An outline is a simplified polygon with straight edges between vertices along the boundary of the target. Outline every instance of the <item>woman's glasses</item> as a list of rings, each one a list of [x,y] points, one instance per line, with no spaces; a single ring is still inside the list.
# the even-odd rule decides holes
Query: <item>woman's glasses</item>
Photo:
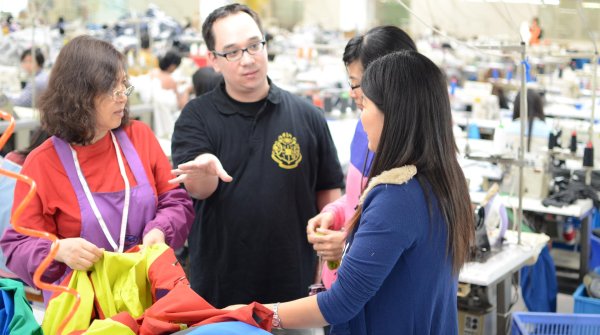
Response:
[[[111,95],[114,101],[119,101],[122,99],[130,96],[134,89],[134,87],[135,86],[131,85],[122,90],[114,90]]]

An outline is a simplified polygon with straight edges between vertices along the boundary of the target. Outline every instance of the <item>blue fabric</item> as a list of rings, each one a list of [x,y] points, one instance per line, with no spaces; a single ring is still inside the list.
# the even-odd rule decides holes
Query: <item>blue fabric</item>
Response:
[[[0,236],[3,236],[5,230],[10,227],[10,218],[13,201],[13,197],[16,180],[0,174]],[[19,172],[22,168],[18,165],[0,157],[0,167],[12,172]],[[6,267],[6,260],[1,248],[0,251],[0,276],[4,273],[13,274]]]
[[[8,300],[6,296],[7,296],[6,292],[2,290],[0,294],[0,329],[2,330],[0,334],[7,334],[8,326],[10,323],[10,319],[8,313],[8,312],[5,306],[4,301]]]
[[[368,148],[368,138],[366,133],[363,127],[362,122],[359,118],[352,141],[351,146],[351,156],[350,154],[351,163],[358,171],[362,172],[364,176],[368,176],[370,171],[374,155]]]
[[[457,309],[457,277],[452,275],[451,260],[446,255],[446,227],[435,196],[430,192],[427,197],[431,200],[431,219],[424,193],[418,181],[414,178],[403,185],[388,184],[378,185],[370,191],[364,202],[361,219],[356,233],[349,237],[350,245],[338,271],[338,279],[329,290],[318,295],[317,299],[320,310],[327,321],[332,325],[331,334],[443,334],[450,335],[458,333]]]
[[[239,321],[233,321],[229,322],[222,322],[210,324],[193,328],[191,328],[188,330],[180,333],[187,335],[269,335],[270,333],[258,328]]]
[[[551,256],[548,248],[544,247],[541,252],[537,261],[534,265],[521,268],[521,285],[522,295],[526,306],[530,312],[556,312],[556,307],[558,287],[555,269],[555,265]]]
[[[0,301],[1,306],[0,327],[2,330],[2,334],[10,334],[10,325],[14,316],[14,300],[13,302],[14,297],[10,293],[5,290],[0,290],[1,294],[1,303]]]

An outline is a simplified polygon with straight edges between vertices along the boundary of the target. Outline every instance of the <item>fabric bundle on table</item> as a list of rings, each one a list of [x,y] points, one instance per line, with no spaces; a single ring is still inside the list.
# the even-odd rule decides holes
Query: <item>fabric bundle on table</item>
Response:
[[[63,280],[63,284],[77,290],[81,296],[81,304],[65,329],[65,334],[171,334],[191,327],[221,322],[240,321],[253,329],[264,332],[260,328],[269,331],[271,327],[272,312],[261,304],[254,303],[234,311],[219,310],[213,307],[191,289],[183,271],[174,254],[173,250],[164,244],[143,248],[135,247],[125,253],[105,252],[103,258],[88,271],[74,271]],[[42,326],[45,334],[55,334],[62,321],[74,306],[75,298],[67,292],[53,295],[49,303]],[[236,334],[249,334],[242,330]]]

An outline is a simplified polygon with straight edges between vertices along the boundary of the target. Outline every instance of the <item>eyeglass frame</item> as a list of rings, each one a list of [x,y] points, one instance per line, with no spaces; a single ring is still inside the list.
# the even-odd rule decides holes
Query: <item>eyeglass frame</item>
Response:
[[[239,60],[243,58],[244,51],[245,53],[246,51],[249,55],[253,56],[263,50],[265,45],[266,45],[266,40],[262,40],[257,42],[256,42],[249,45],[245,48],[235,49],[230,51],[224,52],[219,52],[215,50],[212,50],[212,53],[216,55],[224,58],[228,61],[230,62],[234,62]],[[228,55],[238,52],[239,51],[241,51],[240,55],[238,58],[232,59],[228,58]],[[258,46],[256,45],[261,45],[260,49],[257,50],[252,52],[249,49],[254,46]]]
[[[134,87],[133,85],[129,85],[123,90],[116,90],[118,89],[113,90],[111,95],[110,95],[114,102],[119,101],[120,98],[124,97],[128,98],[132,93],[134,89]]]
[[[355,85],[352,85],[351,81],[347,80],[349,81],[347,82],[349,86],[351,91],[355,91],[353,90],[360,88],[361,86],[361,84],[360,83]]]

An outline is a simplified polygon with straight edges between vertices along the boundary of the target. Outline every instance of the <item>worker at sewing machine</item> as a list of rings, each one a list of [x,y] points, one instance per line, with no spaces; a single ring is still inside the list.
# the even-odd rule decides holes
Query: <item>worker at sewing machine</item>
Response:
[[[524,179],[525,183],[524,195],[529,197],[540,198],[546,198],[548,191],[548,183],[547,164],[548,160],[547,151],[549,135],[551,130],[549,125],[546,124],[543,108],[543,100],[540,94],[533,90],[528,88],[527,93],[527,123],[524,132],[525,136],[524,143]],[[513,108],[513,122],[508,125],[505,130],[506,141],[504,149],[509,152],[511,157],[517,158],[520,145],[521,120],[520,105],[521,93],[518,93],[514,101]],[[518,165],[515,164],[510,167],[510,173],[504,178],[501,190],[504,193],[513,194],[517,194],[518,178]]]
[[[21,55],[20,59],[22,68],[27,75],[28,76],[36,76],[32,82],[28,80],[23,89],[19,94],[9,96],[11,103],[15,106],[28,107],[32,107],[35,100],[43,93],[47,86],[49,77],[47,72],[43,70],[43,67],[45,60],[44,56],[41,50],[37,48],[33,49],[30,48],[24,51]]]

